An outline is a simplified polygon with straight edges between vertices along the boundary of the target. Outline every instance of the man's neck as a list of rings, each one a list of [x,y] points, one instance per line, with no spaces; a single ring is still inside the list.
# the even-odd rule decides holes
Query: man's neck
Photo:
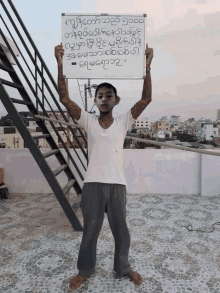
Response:
[[[100,115],[98,119],[99,119],[99,121],[106,123],[104,122],[108,123],[106,122],[112,122],[113,119],[112,114],[111,112],[107,113],[108,114],[102,113],[100,111]]]

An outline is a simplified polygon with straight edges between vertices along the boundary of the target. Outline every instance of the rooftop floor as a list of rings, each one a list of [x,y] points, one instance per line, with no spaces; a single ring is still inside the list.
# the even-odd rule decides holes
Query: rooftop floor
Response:
[[[0,293],[30,293],[39,292],[43,293],[84,292],[138,292],[147,293],[151,292],[178,293],[187,293],[220,292],[220,225],[215,225],[212,233],[193,231],[189,231],[185,226],[192,224],[192,229],[211,228],[214,223],[220,221],[220,196],[212,197],[201,197],[194,195],[153,195],[127,194],[127,222],[131,237],[131,245],[129,255],[129,259],[132,269],[140,273],[144,281],[141,286],[135,285],[126,277],[117,279],[113,271],[114,249],[114,240],[105,214],[104,222],[98,239],[96,271],[81,287],[74,291],[69,288],[70,279],[78,273],[77,266],[77,259],[83,232],[74,232],[54,194],[11,194],[8,199],[0,199]],[[83,222],[81,208],[76,212],[82,224]]]

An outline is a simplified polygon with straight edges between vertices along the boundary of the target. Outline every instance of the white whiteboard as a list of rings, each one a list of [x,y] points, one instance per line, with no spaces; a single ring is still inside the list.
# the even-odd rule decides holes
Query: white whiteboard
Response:
[[[142,15],[118,15],[102,14],[98,15],[92,14],[63,14],[61,18],[62,22],[62,42],[64,50],[63,73],[67,79],[88,78],[107,79],[111,78],[118,79],[143,79],[145,74],[145,24],[146,14]]]

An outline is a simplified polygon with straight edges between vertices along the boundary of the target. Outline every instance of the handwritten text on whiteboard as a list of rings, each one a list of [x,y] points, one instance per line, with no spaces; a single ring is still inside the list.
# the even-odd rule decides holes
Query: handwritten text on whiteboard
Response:
[[[63,44],[65,52],[64,72],[69,70],[69,72],[73,74],[77,72],[78,78],[81,72],[82,77],[102,77],[103,75],[106,77],[116,77],[131,76],[138,76],[143,77],[143,65],[144,35],[145,21],[144,17],[130,16],[94,16],[88,15],[84,16],[78,15],[65,15],[63,18]],[[68,79],[68,74],[65,73]]]

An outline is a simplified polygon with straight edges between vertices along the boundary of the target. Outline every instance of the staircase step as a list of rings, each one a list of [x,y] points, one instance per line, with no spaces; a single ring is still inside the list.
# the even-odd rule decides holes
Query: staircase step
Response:
[[[36,136],[32,136],[33,139],[36,139],[47,138],[51,136],[50,134],[42,134],[44,135]]]
[[[43,153],[44,158],[47,158],[51,156],[56,154],[57,153],[61,151],[58,149],[56,149],[45,153],[44,155]]]
[[[32,102],[22,100],[11,98],[10,98],[13,103],[21,104],[28,105],[32,105]]]
[[[2,64],[0,64],[0,69],[1,69],[8,72],[11,71],[9,72],[14,72],[14,70]]]
[[[22,118],[23,120],[28,121],[41,121],[41,119],[37,118],[23,117]]]
[[[64,164],[62,165],[55,170],[53,172],[54,176],[57,176],[59,174],[68,167],[66,164]]]
[[[63,189],[64,196],[65,195],[69,192],[70,189],[74,184],[76,180],[74,179],[73,179],[69,180],[69,181]]]
[[[60,150],[57,146],[56,142],[53,137],[42,118],[33,117],[35,114],[48,115],[46,111],[47,110],[39,111],[37,106],[36,109],[34,104],[26,91],[15,70],[8,70],[8,68],[15,69],[10,66],[10,61],[0,45],[0,60],[2,60],[0,70],[2,69],[8,71],[9,79],[10,81],[0,78],[0,94],[1,100],[8,113],[12,119],[15,125],[18,129],[32,155],[60,204],[72,226],[75,231],[83,231],[82,225],[75,214],[67,198],[65,198],[72,186],[77,194],[81,192],[81,188],[76,180],[74,175],[68,165],[65,158]],[[57,86],[53,79],[37,49],[30,38],[29,34],[24,29],[24,31],[32,46],[34,48],[33,63],[36,67],[36,57],[41,60],[42,68],[46,70],[51,81],[57,92]],[[36,124],[39,124],[41,129],[41,133],[31,133],[24,122],[25,121],[40,121]],[[51,148],[47,153],[43,154],[36,142],[39,139],[46,139]],[[53,171],[45,159],[55,154],[60,167]],[[13,103],[26,105],[29,110],[28,117],[27,118],[23,116],[18,112]],[[61,173],[64,170],[68,182],[63,189],[55,176]],[[20,100],[11,98],[7,92],[11,90],[6,87],[8,86],[17,88],[20,95]],[[11,1],[8,1],[18,20],[21,25],[22,21],[19,16]],[[9,44],[1,29],[0,30],[0,35],[3,39],[7,47],[10,48]],[[26,81],[27,81],[25,73],[18,62],[18,66]],[[47,82],[43,79],[42,82],[42,89],[44,84],[48,88]],[[15,27],[14,20],[10,17],[11,24]],[[79,172],[77,165],[71,158],[77,171]],[[40,108],[44,109],[44,105],[39,101]],[[52,88],[51,92],[48,90],[52,98],[55,98],[52,93]],[[31,90],[33,87],[27,82]],[[29,53],[29,51],[26,46],[26,52]],[[3,5],[3,1],[0,0],[0,3]],[[3,7],[6,11],[7,14],[7,9],[3,6]],[[37,77],[35,77],[35,82],[37,81]]]
[[[75,201],[72,206],[73,209],[76,214],[76,211],[79,210],[77,209],[81,207],[81,204],[82,194],[78,194],[80,195],[77,195],[77,197]]]
[[[0,77],[0,82],[1,80],[2,84],[16,88],[23,89],[23,86],[20,85],[15,83],[10,82],[1,78]]]

